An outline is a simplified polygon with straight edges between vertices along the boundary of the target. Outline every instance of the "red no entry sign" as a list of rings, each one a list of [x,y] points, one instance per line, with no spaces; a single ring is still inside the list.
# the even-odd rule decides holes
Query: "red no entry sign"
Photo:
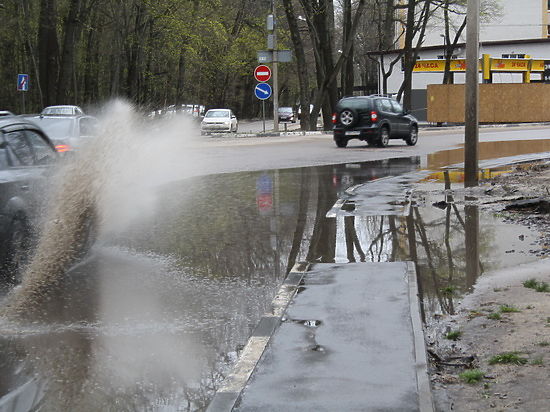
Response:
[[[254,71],[254,75],[255,79],[259,82],[267,82],[271,77],[271,70],[268,66],[264,65],[259,65]]]

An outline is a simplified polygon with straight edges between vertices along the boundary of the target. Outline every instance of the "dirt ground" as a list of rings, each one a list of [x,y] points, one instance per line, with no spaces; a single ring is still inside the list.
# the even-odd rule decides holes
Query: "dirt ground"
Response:
[[[550,189],[550,164],[539,164],[517,169],[511,173],[483,182],[480,189],[502,200],[506,204],[516,203],[516,208],[501,215],[506,221],[526,225],[540,235],[536,250],[531,251],[541,259],[531,264],[518,265],[514,268],[486,274],[480,278],[473,293],[463,299],[457,315],[444,318],[427,331],[428,349],[430,357],[431,380],[436,411],[550,411],[550,290],[545,291],[544,282],[550,286]],[[461,372],[478,370],[479,382],[466,384]],[[456,341],[449,339],[447,333],[457,331],[461,334]],[[526,287],[524,281],[535,280],[531,286],[538,285],[541,291]],[[538,198],[533,204],[522,204],[522,198]],[[494,363],[496,355],[502,355],[500,361],[508,360],[514,363]],[[484,207],[491,208],[495,204],[487,201]]]

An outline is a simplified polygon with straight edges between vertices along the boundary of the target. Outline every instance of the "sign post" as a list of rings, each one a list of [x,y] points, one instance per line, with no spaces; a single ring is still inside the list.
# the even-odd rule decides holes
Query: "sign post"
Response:
[[[29,75],[27,74],[18,74],[17,83],[17,89],[18,91],[27,92],[29,89]],[[25,105],[25,93],[24,93],[20,96],[22,96],[22,112],[24,113],[26,112]]]
[[[262,100],[262,107],[263,127],[263,131],[265,134],[265,100],[269,99],[270,98],[272,94],[272,90],[271,86],[267,83],[260,83],[256,85],[255,90],[255,95],[258,99]]]
[[[479,177],[478,174],[478,152],[479,130],[479,76],[478,72],[479,52],[479,15],[480,5],[479,0],[468,0],[467,5],[467,29],[466,64],[465,109],[465,148],[464,152],[465,158],[464,162],[465,176],[464,187],[473,187],[478,186]]]

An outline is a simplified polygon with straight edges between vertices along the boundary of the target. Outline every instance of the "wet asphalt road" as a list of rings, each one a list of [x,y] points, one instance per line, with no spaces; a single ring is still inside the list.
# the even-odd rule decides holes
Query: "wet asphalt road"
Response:
[[[293,136],[273,138],[211,138],[204,143],[195,141],[186,148],[188,157],[180,164],[162,165],[173,171],[155,191],[154,213],[142,214],[122,229],[104,231],[88,258],[72,270],[43,298],[41,316],[24,322],[0,319],[0,411],[7,410],[16,402],[48,410],[198,410],[205,408],[294,262],[302,261],[330,262],[407,260],[415,253],[423,288],[427,317],[440,311],[453,312],[455,298],[468,291],[482,272],[507,263],[501,259],[507,249],[527,250],[532,234],[513,244],[501,242],[518,234],[490,216],[460,209],[430,207],[437,199],[427,199],[412,216],[419,237],[414,253],[407,243],[406,221],[378,216],[329,218],[324,217],[349,186],[390,175],[400,175],[426,168],[432,169],[461,161],[461,151],[443,151],[436,155],[427,155],[460,144],[461,132],[429,132],[422,133],[419,146],[412,148],[396,141],[387,149],[372,149],[355,142],[346,149],[336,149],[329,136]],[[511,129],[500,128],[482,133],[481,157],[550,150],[548,128]],[[463,248],[468,224],[479,228],[481,247],[479,256],[468,256]],[[510,256],[510,263],[531,259],[526,253]],[[482,262],[481,269],[474,273],[467,271],[474,259]],[[522,144],[497,142],[520,138],[535,139]]]

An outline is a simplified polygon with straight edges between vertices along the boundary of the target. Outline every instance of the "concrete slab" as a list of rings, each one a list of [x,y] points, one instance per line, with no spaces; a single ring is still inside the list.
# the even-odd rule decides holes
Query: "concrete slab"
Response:
[[[414,266],[409,262],[389,263],[316,264],[305,274],[302,286],[287,309],[280,327],[275,330],[261,357],[236,403],[226,402],[224,408],[208,408],[210,410],[262,411],[433,411],[426,368],[425,349],[419,314]],[[230,390],[234,393],[239,390],[234,387]]]

